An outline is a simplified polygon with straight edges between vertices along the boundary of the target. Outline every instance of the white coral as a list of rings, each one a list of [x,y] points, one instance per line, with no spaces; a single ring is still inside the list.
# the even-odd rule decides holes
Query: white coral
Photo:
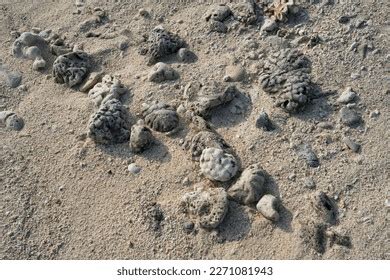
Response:
[[[102,82],[98,83],[89,91],[88,96],[93,102],[94,103],[96,107],[98,107],[103,103],[111,99],[119,99],[121,95],[123,95],[126,91],[126,89],[117,78],[110,75],[105,75],[102,80]]]
[[[200,165],[201,171],[205,177],[211,180],[224,182],[228,181],[233,178],[236,174],[238,170],[238,165],[237,161],[233,155],[226,153],[221,149],[217,148],[207,148],[204,149],[200,158]]]

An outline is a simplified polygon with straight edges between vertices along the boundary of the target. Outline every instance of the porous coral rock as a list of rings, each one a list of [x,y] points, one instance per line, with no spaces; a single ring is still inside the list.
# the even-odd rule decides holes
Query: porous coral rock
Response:
[[[109,144],[122,143],[128,141],[130,136],[129,121],[127,112],[120,101],[116,99],[111,99],[105,103],[100,107],[98,111],[93,114],[89,122],[88,129],[88,136],[92,139],[97,143],[104,144]]]
[[[70,87],[80,84],[84,79],[88,73],[90,66],[90,58],[85,52],[77,51],[58,56],[53,65],[53,75],[57,83],[66,84]]]
[[[142,113],[146,124],[151,128],[156,131],[163,132],[170,132],[178,126],[179,122],[179,118],[174,108],[167,104],[157,101],[147,104],[143,104],[144,109]]]
[[[201,227],[208,229],[213,229],[217,227],[221,224],[225,217],[228,209],[228,201],[227,197],[226,192],[223,188],[205,188],[203,183],[201,183],[196,186],[197,189],[195,191],[187,193],[183,196],[180,205],[183,212],[194,218],[198,222]]]

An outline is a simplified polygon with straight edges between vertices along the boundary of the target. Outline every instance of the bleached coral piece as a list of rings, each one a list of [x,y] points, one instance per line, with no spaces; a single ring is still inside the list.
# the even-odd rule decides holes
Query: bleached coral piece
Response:
[[[233,178],[236,174],[239,168],[238,163],[236,159],[233,155],[226,153],[221,149],[217,148],[208,148],[204,149],[200,158],[200,166],[202,174],[207,178],[213,181],[217,181],[224,182],[228,181]]]

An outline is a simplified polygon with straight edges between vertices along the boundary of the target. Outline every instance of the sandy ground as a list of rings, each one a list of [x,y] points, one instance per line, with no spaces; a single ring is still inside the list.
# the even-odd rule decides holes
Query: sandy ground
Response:
[[[157,1],[87,1],[78,14],[74,1],[15,1],[0,0],[0,58],[2,64],[22,75],[22,87],[10,88],[3,76],[0,82],[0,111],[13,110],[24,119],[25,127],[20,131],[0,130],[0,259],[389,259],[389,183],[390,166],[389,145],[389,1],[356,1],[352,3],[302,4],[302,12],[279,26],[281,30],[298,33],[290,38],[273,35],[261,36],[260,26],[246,27],[242,24],[225,34],[210,32],[204,17],[211,5],[206,3]],[[228,106],[211,117],[210,122],[234,149],[244,167],[257,162],[268,172],[267,188],[282,201],[281,220],[273,224],[254,209],[230,200],[227,216],[217,229],[210,231],[199,228],[189,234],[182,228],[188,217],[179,211],[180,198],[202,179],[198,164],[180,144],[188,131],[187,127],[170,136],[153,131],[158,143],[140,155],[132,153],[127,143],[115,145],[97,145],[85,138],[88,121],[94,109],[86,94],[53,82],[50,65],[43,71],[32,71],[32,61],[11,56],[12,31],[29,31],[34,27],[56,31],[69,43],[83,44],[85,51],[93,56],[99,66],[107,73],[117,75],[130,90],[124,101],[134,119],[140,114],[141,103],[152,100],[179,103],[185,85],[194,80],[223,82],[226,66],[238,61],[245,68],[248,78],[235,84],[252,99],[244,114],[232,114]],[[261,90],[258,80],[258,69],[267,54],[304,35],[309,36],[318,35],[322,41],[312,48],[303,42],[297,46],[312,61],[312,77],[321,92],[302,112],[291,116],[273,105],[273,99]],[[178,80],[157,84],[148,81],[147,76],[151,68],[138,52],[144,35],[159,24],[182,37],[198,58],[195,63],[181,63],[172,59],[166,60],[181,75]],[[351,239],[351,246],[326,243],[324,252],[315,251],[302,237],[299,224],[315,217],[309,199],[317,191],[325,191],[338,206],[338,222],[330,229]],[[347,86],[359,94],[355,107],[364,121],[357,128],[350,128],[340,123],[337,99]],[[100,7],[108,13],[108,19],[88,31],[101,33],[100,37],[86,37],[86,32],[80,31],[80,23],[90,18],[94,7]],[[321,162],[318,168],[308,167],[292,148],[297,143],[310,143]],[[266,132],[256,127],[256,119],[262,110],[266,111],[279,127],[274,131]],[[342,141],[346,135],[361,145],[360,151],[354,154]],[[131,174],[126,168],[133,162],[142,168],[140,174]],[[333,123],[332,129],[323,129],[319,123],[326,121]],[[309,177],[316,183],[312,190],[304,186]],[[340,23],[339,18],[344,15],[352,16],[348,23]],[[138,14],[142,7],[151,15],[145,18]],[[122,51],[117,46],[125,41],[129,47]],[[358,43],[357,52],[350,49],[354,42]],[[252,51],[260,58],[247,58]],[[156,221],[156,210],[162,217]]]

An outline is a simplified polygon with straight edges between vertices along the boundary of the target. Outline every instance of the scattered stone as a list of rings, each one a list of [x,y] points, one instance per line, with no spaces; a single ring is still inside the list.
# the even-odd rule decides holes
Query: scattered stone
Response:
[[[178,78],[179,76],[178,72],[175,70],[169,65],[162,62],[158,62],[158,63],[154,65],[148,76],[148,80],[152,82],[159,83],[170,80],[174,80]]]
[[[85,0],[76,0],[75,3],[76,6],[79,7],[83,7],[85,4]]]
[[[375,109],[377,110],[375,110],[371,112],[370,113],[370,118],[378,118],[380,114],[379,110]]]
[[[181,181],[183,182],[181,182],[183,186],[187,186],[191,183],[189,178],[187,177],[186,177]]]
[[[153,139],[152,133],[150,129],[143,125],[143,123],[139,122],[131,127],[130,144],[132,151],[138,153],[143,151],[152,143]]]
[[[316,184],[313,178],[312,177],[309,177],[305,178],[304,182],[304,186],[309,189],[314,189],[316,186]]]
[[[151,128],[156,131],[163,132],[170,132],[178,126],[179,122],[179,118],[174,108],[167,104],[160,102],[156,101],[149,104],[143,104],[144,109],[142,113],[145,120],[146,125],[147,125]]]
[[[333,123],[329,122],[320,122],[316,125],[320,128],[325,129],[333,129],[334,125],[333,127]]]
[[[105,144],[110,144],[121,143],[125,142],[129,140],[130,134],[128,116],[127,112],[119,100],[115,99],[112,99],[102,104],[98,111],[93,114],[89,122],[88,129],[88,137],[92,138],[96,143]]]
[[[362,146],[351,139],[352,138],[347,137],[343,137],[343,139],[342,140],[345,145],[354,152],[357,153],[358,153],[361,147]]]
[[[177,54],[179,61],[187,63],[194,62],[196,60],[196,56],[193,52],[186,48],[180,48]]]
[[[138,12],[140,16],[144,17],[148,17],[149,15],[149,13],[146,9],[142,8],[138,10]]]
[[[191,152],[192,160],[199,161],[201,155],[204,149],[209,148],[218,148],[227,151],[231,148],[220,135],[213,131],[209,130],[201,130],[193,136],[186,140],[183,146]]]
[[[154,64],[164,57],[175,53],[181,48],[185,47],[186,43],[177,35],[165,30],[161,25],[154,28],[151,32],[147,41],[147,46],[141,50],[141,54],[149,56],[148,65]]]
[[[46,40],[37,34],[29,32],[23,32],[14,42],[12,48],[12,54],[17,58],[21,57],[29,59],[34,60],[32,68],[35,70],[45,69],[46,65],[46,61],[43,57],[44,53],[48,53],[48,46]]]
[[[217,148],[207,148],[204,149],[200,158],[200,166],[202,174],[207,178],[214,181],[226,182],[233,178],[236,174],[239,167],[237,161],[233,155],[226,153],[221,149]]]
[[[206,15],[206,21],[210,21],[210,20],[214,21],[221,22],[225,21],[228,17],[232,15],[232,12],[228,5],[222,4],[218,4],[220,5],[215,5],[211,7],[211,8]]]
[[[55,79],[55,82],[62,84],[67,84],[70,88],[83,82],[84,79],[88,73],[90,66],[90,59],[87,53],[77,51],[79,52],[73,52],[59,56],[54,62],[53,67],[53,75]]]
[[[137,174],[141,172],[141,167],[138,166],[134,163],[132,163],[128,165],[128,171],[133,174]]]
[[[245,79],[246,73],[245,69],[241,66],[237,65],[231,65],[226,67],[226,76],[228,80],[227,81],[233,82],[237,82],[241,81]]]
[[[118,44],[118,49],[122,51],[126,50],[129,46],[129,42],[126,40],[121,40]]]
[[[276,30],[278,26],[277,25],[277,24],[275,20],[270,18],[266,18],[261,28],[261,32],[272,32]]]
[[[3,66],[0,62],[0,77],[2,76],[4,77],[7,84],[10,88],[15,88],[19,86],[22,80],[22,75],[18,72],[9,70],[4,64]]]
[[[266,218],[272,221],[277,222],[279,221],[280,216],[278,212],[279,205],[279,201],[276,197],[272,196],[274,195],[266,194],[260,200],[257,204],[256,207],[259,212]]]
[[[261,198],[265,191],[264,189],[265,177],[264,171],[260,167],[258,164],[253,164],[244,170],[241,175],[239,179],[233,186],[228,189],[228,195],[234,200],[241,204],[250,205],[257,202]]]
[[[222,33],[226,33],[228,32],[228,28],[223,22],[215,21],[211,21],[209,25],[209,27],[210,31],[215,32]]]
[[[261,13],[262,13],[261,9],[255,0],[246,0],[244,1],[238,1],[238,2],[234,7],[233,12],[234,10],[234,18],[245,25],[245,26],[250,25],[254,25],[258,23],[261,18]]]
[[[338,21],[339,23],[343,24],[347,24],[350,20],[350,16],[348,16],[344,15],[340,17]]]
[[[350,108],[346,107],[342,107],[344,108],[341,108],[339,115],[341,122],[346,125],[352,127],[361,123],[362,122],[362,118],[361,115],[354,110]]]
[[[210,116],[212,110],[218,107],[231,101],[236,97],[239,92],[235,86],[229,86],[224,89],[222,85],[218,83],[212,83],[208,86],[200,86],[198,91],[194,90],[189,90],[185,91],[184,97],[186,100],[184,105],[186,109],[192,112],[196,115],[198,115],[206,118]]]
[[[192,218],[196,220],[202,228],[211,229],[217,228],[221,224],[225,217],[228,210],[228,201],[226,191],[222,188],[206,188],[203,183],[196,185],[196,190],[192,192],[186,193],[182,198],[180,206],[181,210]]]
[[[104,73],[102,72],[92,72],[81,86],[79,90],[82,92],[87,92],[91,90],[97,83],[101,81],[102,78]]]
[[[262,89],[273,96],[277,97],[276,105],[282,108],[289,113],[296,112],[308,102],[308,97],[312,90],[310,73],[311,71],[310,62],[306,56],[296,49],[283,49],[269,55],[264,65],[260,77],[260,81]]]
[[[96,108],[99,108],[100,105],[103,104],[109,100],[115,99],[120,100],[121,96],[127,92],[127,88],[123,86],[119,79],[110,75],[106,75],[102,78],[102,82],[97,83],[88,93],[88,97],[92,100]]]
[[[18,131],[22,130],[24,126],[24,122],[22,118],[20,117],[15,113],[11,111],[1,111],[0,114],[0,127],[5,127],[10,130],[13,130]]]
[[[187,222],[189,221],[185,222],[184,221],[183,227],[184,231],[188,234],[192,232],[194,229],[195,224],[192,222]]]
[[[353,88],[348,87],[341,95],[337,100],[337,103],[342,104],[347,104],[355,100],[357,96],[357,94],[351,89]]]
[[[256,127],[259,128],[263,129],[265,131],[271,131],[275,129],[274,125],[273,124],[269,118],[268,114],[264,111],[262,111],[256,121]]]
[[[297,146],[296,145],[295,150],[298,155],[298,157],[306,161],[308,166],[314,168],[319,166],[320,164],[319,160],[317,156],[310,146],[311,145],[305,144],[301,144]]]
[[[337,206],[336,205],[332,199],[325,193],[321,191],[316,191],[312,198],[312,205],[319,217],[323,219],[323,221],[327,223],[334,224],[337,222],[338,214]]]
[[[72,49],[68,47],[64,46],[59,46],[52,44],[54,45],[50,45],[50,52],[56,56],[58,56],[66,54],[72,51]]]
[[[93,12],[93,13],[88,19],[84,21],[79,24],[79,28],[81,32],[86,32],[93,28],[97,28],[100,25],[108,20],[108,13],[100,8],[98,7],[96,7]]]

